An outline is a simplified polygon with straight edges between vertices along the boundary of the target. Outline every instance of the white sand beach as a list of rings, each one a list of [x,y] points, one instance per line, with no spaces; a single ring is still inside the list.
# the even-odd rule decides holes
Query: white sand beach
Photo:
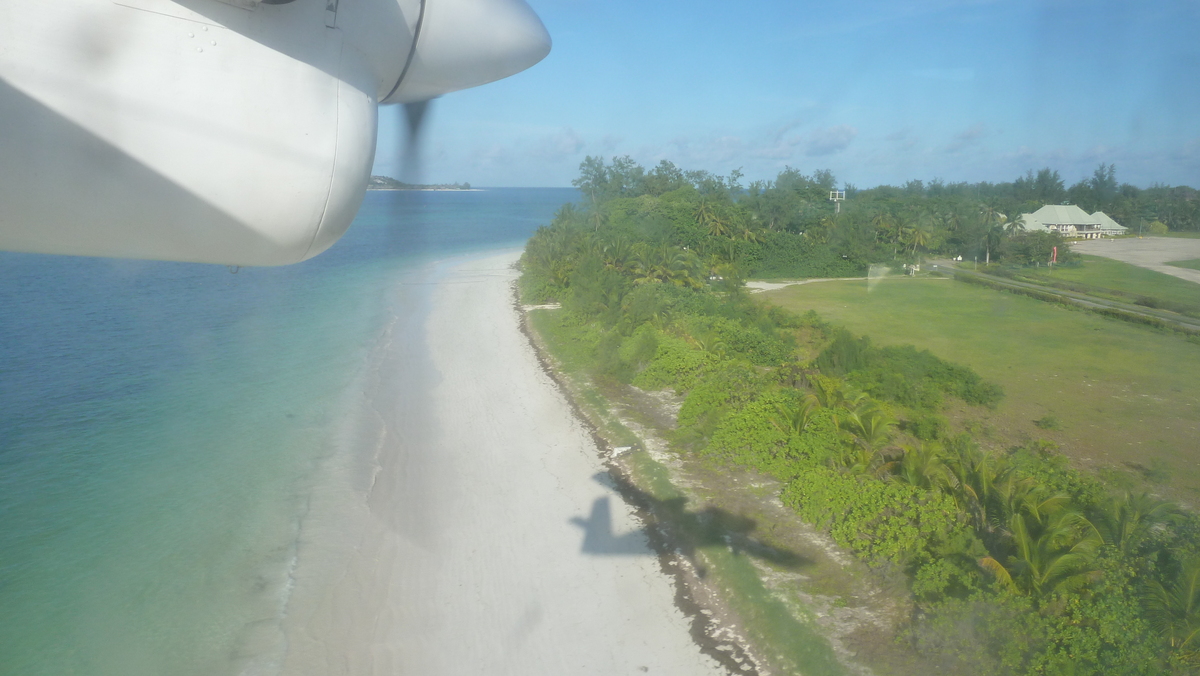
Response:
[[[333,470],[338,479],[313,498],[310,522],[303,524],[294,589],[283,628],[287,640],[284,674],[558,675],[719,674],[726,671],[702,653],[689,634],[690,622],[675,606],[673,585],[649,550],[608,556],[582,553],[583,531],[570,519],[587,517],[595,499],[609,496],[614,533],[625,534],[637,528],[627,507],[614,492],[592,478],[604,469],[592,439],[539,364],[521,329],[511,293],[517,250],[450,261],[409,282],[409,289],[397,295],[396,321],[377,349],[363,386],[359,418],[348,423],[347,436],[372,462],[359,465],[350,454]]]

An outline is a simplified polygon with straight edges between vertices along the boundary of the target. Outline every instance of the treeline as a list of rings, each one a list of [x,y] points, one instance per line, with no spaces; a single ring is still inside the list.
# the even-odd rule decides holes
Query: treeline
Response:
[[[1200,231],[1200,192],[1190,187],[1157,185],[1144,189],[1128,184],[1117,183],[1115,164],[1100,164],[1090,178],[1084,179],[1067,188],[1056,170],[1044,168],[1036,172],[1032,170],[1011,182],[991,183],[946,183],[940,180],[925,182],[913,180],[900,187],[884,186],[861,191],[848,188],[846,194],[877,202],[942,205],[964,200],[991,206],[1012,218],[1023,213],[1031,213],[1045,204],[1076,204],[1089,213],[1103,211],[1133,233],[1145,232],[1150,235],[1153,223],[1164,225],[1171,231]]]
[[[530,240],[523,259],[522,290],[528,302],[558,300],[564,308],[555,327],[597,375],[652,390],[671,388],[685,398],[671,440],[679,452],[764,472],[783,482],[782,499],[802,518],[819,526],[883,575],[901,577],[912,594],[913,615],[903,637],[945,674],[1183,673],[1200,663],[1200,555],[1197,519],[1147,494],[1118,493],[1069,467],[1051,444],[1037,442],[1001,451],[984,450],[968,431],[954,431],[943,412],[950,401],[993,407],[1004,394],[969,369],[911,347],[881,347],[822,321],[813,312],[801,318],[751,301],[738,280],[739,266],[786,258],[794,264],[836,273],[859,263],[838,251],[832,239],[798,248],[788,225],[756,239],[738,231],[764,219],[752,200],[781,189],[778,183],[734,202],[737,178],[680,172],[665,163],[649,172],[618,160],[617,170],[589,160],[579,183],[589,203],[584,210],[568,205]],[[790,176],[802,190],[824,190],[831,178]]]
[[[1134,232],[1169,226],[1173,230],[1200,230],[1200,196],[1191,187],[1142,189],[1116,183],[1114,165],[1101,165],[1092,179],[1066,189],[1057,172],[1047,168],[1006,183],[954,183],[910,181],[903,187],[882,186],[862,191],[849,185],[839,213],[828,198],[838,183],[828,170],[806,175],[789,167],[771,181],[757,181],[744,186],[739,170],[724,177],[701,171],[684,171],[665,159],[649,171],[626,156],[607,161],[589,156],[581,165],[581,175],[573,183],[584,194],[581,207],[567,207],[558,220],[588,222],[600,236],[671,246],[695,256],[695,269],[711,276],[719,265],[734,266],[741,274],[762,277],[862,275],[871,263],[912,263],[929,254],[1017,265],[1044,265],[1058,246],[1059,263],[1071,263],[1072,256],[1057,233],[1026,232],[1021,216],[1045,205],[1071,201],[1091,212],[1101,209]]]

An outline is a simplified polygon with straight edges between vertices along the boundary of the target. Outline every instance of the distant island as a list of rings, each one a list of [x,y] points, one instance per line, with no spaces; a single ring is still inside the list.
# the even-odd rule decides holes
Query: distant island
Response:
[[[367,190],[472,190],[470,183],[452,184],[435,184],[431,185],[413,184],[402,182],[390,177],[373,175],[369,180]]]

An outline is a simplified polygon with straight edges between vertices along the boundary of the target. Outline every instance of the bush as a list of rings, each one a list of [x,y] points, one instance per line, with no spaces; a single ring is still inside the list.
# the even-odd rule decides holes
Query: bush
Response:
[[[912,346],[875,347],[867,337],[857,338],[842,328],[836,332],[832,341],[814,362],[823,373],[832,376],[846,376],[848,381],[877,399],[897,403],[920,411],[935,411],[940,407],[943,394],[955,396],[970,404],[993,406],[1003,398],[1003,392],[999,385],[985,381],[971,369],[939,359],[927,350],[918,350]]]
[[[754,277],[789,278],[855,277],[866,275],[865,265],[858,261],[843,257],[832,247],[818,243],[804,235],[784,232],[770,232],[765,234],[761,245],[753,246],[746,252],[750,258],[747,274]]]
[[[764,386],[763,377],[754,370],[743,363],[725,361],[714,365],[696,383],[688,392],[678,416],[677,427],[681,429],[694,431],[693,440],[708,438],[728,410],[742,406],[751,400]]]
[[[549,275],[541,270],[527,270],[520,276],[519,287],[522,302],[528,304],[540,304],[556,302],[561,298],[565,289],[553,283]]]
[[[841,443],[831,409],[821,409],[814,411],[805,430],[798,435],[787,426],[786,412],[799,403],[795,392],[779,391],[747,404],[725,416],[711,436],[711,441],[704,452],[734,465],[752,468],[782,480],[789,480],[803,470],[823,464],[836,453]]]
[[[867,562],[877,565],[885,563],[906,564],[918,560],[931,560],[951,549],[950,543],[975,541],[966,521],[950,497],[938,492],[927,491],[908,484],[840,473],[828,467],[813,467],[802,471],[784,488],[781,497],[784,503],[796,510],[806,521],[827,529],[837,543],[850,549]]]
[[[663,336],[658,339],[656,352],[649,365],[634,378],[633,384],[640,388],[654,390],[670,387],[681,394],[691,390],[702,372],[717,362],[716,357],[700,349],[694,347],[682,339],[670,336]]]

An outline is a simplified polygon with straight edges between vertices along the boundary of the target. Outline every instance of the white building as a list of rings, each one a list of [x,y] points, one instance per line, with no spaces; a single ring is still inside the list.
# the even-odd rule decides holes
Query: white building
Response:
[[[1101,233],[1102,236],[1114,236],[1126,234],[1128,228],[1119,224],[1103,212],[1097,211],[1091,216],[1100,221]]]
[[[1027,231],[1057,231],[1065,237],[1089,239],[1097,239],[1103,236],[1111,236],[1123,234],[1127,230],[1101,211],[1090,215],[1077,205],[1046,205],[1031,214],[1023,214],[1024,226]]]

